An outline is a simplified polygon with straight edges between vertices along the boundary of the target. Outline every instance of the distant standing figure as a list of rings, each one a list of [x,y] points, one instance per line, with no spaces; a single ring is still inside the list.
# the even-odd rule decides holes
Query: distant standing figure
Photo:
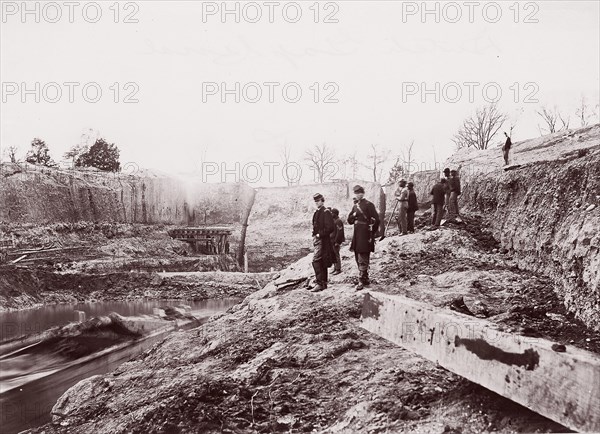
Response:
[[[430,194],[433,196],[432,201],[432,224],[435,228],[440,226],[444,211],[446,192],[446,186],[447,182],[446,178],[442,178],[439,182],[434,185]]]
[[[378,213],[373,203],[364,198],[364,189],[361,185],[356,185],[353,190],[356,197],[354,205],[348,216],[347,222],[354,226],[354,230],[350,250],[354,252],[359,271],[359,281],[355,289],[360,290],[370,283],[368,272],[370,257],[370,253],[375,251],[375,235],[378,231],[380,222]]]
[[[407,186],[409,193],[408,198],[407,221],[407,228],[409,233],[415,233],[414,222],[415,214],[418,209],[418,205],[417,196],[414,190],[414,184],[410,181]]]
[[[345,241],[344,226],[343,222],[339,217],[339,210],[335,208],[331,209],[334,225],[334,231],[332,237],[333,248],[334,258],[334,270],[331,275],[336,275],[341,273],[341,263],[340,250],[341,244]]]
[[[509,165],[509,152],[511,148],[512,144],[511,139],[505,131],[504,134],[506,137],[506,141],[502,149],[505,163],[505,165]]]
[[[444,207],[447,214],[449,211],[450,188],[449,184],[450,176],[450,172],[451,172],[449,168],[445,168],[443,172],[446,180],[446,183],[444,183],[445,191],[445,198]]]
[[[401,235],[406,235],[408,232],[408,199],[409,193],[405,179],[401,179],[398,183],[398,188],[396,189],[395,196],[398,203],[399,210],[398,215],[398,226],[401,231]]]
[[[452,220],[459,216],[458,198],[461,194],[461,188],[460,179],[456,170],[451,170],[451,177],[449,181],[450,191],[450,195],[448,209],[449,210],[448,217],[449,220]]]

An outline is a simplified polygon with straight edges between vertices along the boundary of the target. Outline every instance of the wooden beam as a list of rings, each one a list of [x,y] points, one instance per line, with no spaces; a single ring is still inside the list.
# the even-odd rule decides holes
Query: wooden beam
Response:
[[[462,376],[561,424],[575,430],[589,432],[600,432],[600,358],[594,354],[568,345],[563,353],[552,349],[553,342],[543,339],[522,336],[501,331],[491,322],[461,314],[442,308],[436,308],[404,297],[368,291],[365,295],[362,308],[362,327],[369,331],[418,354],[457,374]]]

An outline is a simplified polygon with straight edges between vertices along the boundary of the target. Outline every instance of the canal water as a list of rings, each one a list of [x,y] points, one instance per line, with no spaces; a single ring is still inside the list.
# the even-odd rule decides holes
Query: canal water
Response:
[[[197,315],[208,316],[225,310],[239,301],[230,299],[216,299],[212,300],[191,301],[181,300],[160,301],[150,300],[141,300],[114,302],[98,302],[67,304],[60,304],[18,311],[0,313],[0,344],[16,337],[37,334],[56,326],[63,326],[75,320],[74,310],[85,311],[87,319],[108,314],[114,312],[124,316],[135,316],[145,314],[152,314],[154,308],[162,306],[174,306],[187,305],[192,307],[192,314]]]
[[[0,381],[0,424],[2,434],[15,433],[44,424],[51,421],[50,411],[60,396],[69,388],[78,382],[93,375],[108,373],[120,365],[136,356],[164,338],[151,338],[123,346],[117,350],[94,358],[84,363],[75,363],[67,369],[54,372],[50,375],[38,377],[35,364],[23,359],[22,369],[24,377],[28,375],[26,382],[18,387],[13,387]],[[124,316],[133,316],[152,313],[154,308],[164,306],[175,306],[186,305],[192,307],[192,313],[195,317],[208,319],[209,316],[224,311],[241,300],[235,299],[220,299],[218,300],[190,301],[181,300],[161,301],[99,302],[49,306],[37,309],[0,314],[0,322],[4,334],[0,343],[0,354],[4,342],[18,336],[40,333],[52,327],[64,325],[74,320],[74,310],[85,311],[87,319],[115,312]],[[32,372],[27,372],[30,365]]]

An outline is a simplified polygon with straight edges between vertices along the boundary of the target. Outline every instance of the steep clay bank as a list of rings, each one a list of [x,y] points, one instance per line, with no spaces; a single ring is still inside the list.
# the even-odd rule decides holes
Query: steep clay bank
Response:
[[[461,204],[465,209],[480,212],[486,215],[494,236],[514,257],[520,267],[550,276],[557,283],[556,290],[568,309],[596,330],[600,330],[600,176],[600,125],[564,132],[515,144],[510,162],[520,166],[508,171],[499,170],[500,153],[496,150],[460,153],[454,156],[448,164],[461,170],[463,189]]]
[[[7,224],[35,224],[39,225],[72,224],[80,222],[160,224],[192,226],[203,225],[228,225],[232,227],[231,250],[236,251],[242,244],[242,231],[254,198],[254,189],[243,183],[223,183],[213,184],[203,183],[201,176],[173,176],[146,170],[126,168],[120,173],[105,173],[92,170],[68,170],[23,164],[3,163],[0,167],[0,222]]]

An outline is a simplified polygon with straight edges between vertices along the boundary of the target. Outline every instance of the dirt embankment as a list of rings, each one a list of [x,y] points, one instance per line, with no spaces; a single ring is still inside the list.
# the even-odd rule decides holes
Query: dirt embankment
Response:
[[[143,170],[131,175],[124,173],[105,173],[88,170],[63,170],[36,166],[5,163],[0,165],[0,222],[7,224],[27,224],[50,225],[59,223],[72,224],[80,222],[161,224],[172,225],[230,225],[233,229],[231,244],[232,253],[238,248],[242,228],[252,205],[254,190],[244,183],[229,183],[213,184],[203,183],[200,177],[171,176]]]
[[[356,276],[354,259],[346,246],[342,251],[344,273],[332,277],[329,289],[315,295],[298,286],[279,291],[271,284],[247,297],[244,301],[199,328],[171,335],[162,343],[108,375],[92,377],[71,388],[53,408],[54,422],[34,431],[50,433],[189,432],[307,432],[325,430],[329,432],[437,432],[454,433],[507,432],[563,432],[567,429],[359,328],[362,295],[351,288]],[[478,220],[467,219],[467,225],[389,238],[378,244],[372,263],[373,289],[411,297],[494,321],[515,332],[546,337],[568,345],[600,351],[599,337],[566,311],[552,289],[552,281],[520,269],[511,255],[496,253],[496,245]],[[279,281],[311,276],[310,255],[282,271]]]
[[[519,166],[505,172],[499,168],[501,155],[498,150],[458,153],[449,164],[461,169],[463,188],[461,203],[465,209],[483,213],[491,227],[494,237],[500,241],[502,249],[507,249],[521,268],[535,271],[550,277],[557,283],[556,290],[568,309],[592,327],[600,331],[600,177],[600,124],[574,131],[564,132],[518,143],[514,147],[510,161]]]

